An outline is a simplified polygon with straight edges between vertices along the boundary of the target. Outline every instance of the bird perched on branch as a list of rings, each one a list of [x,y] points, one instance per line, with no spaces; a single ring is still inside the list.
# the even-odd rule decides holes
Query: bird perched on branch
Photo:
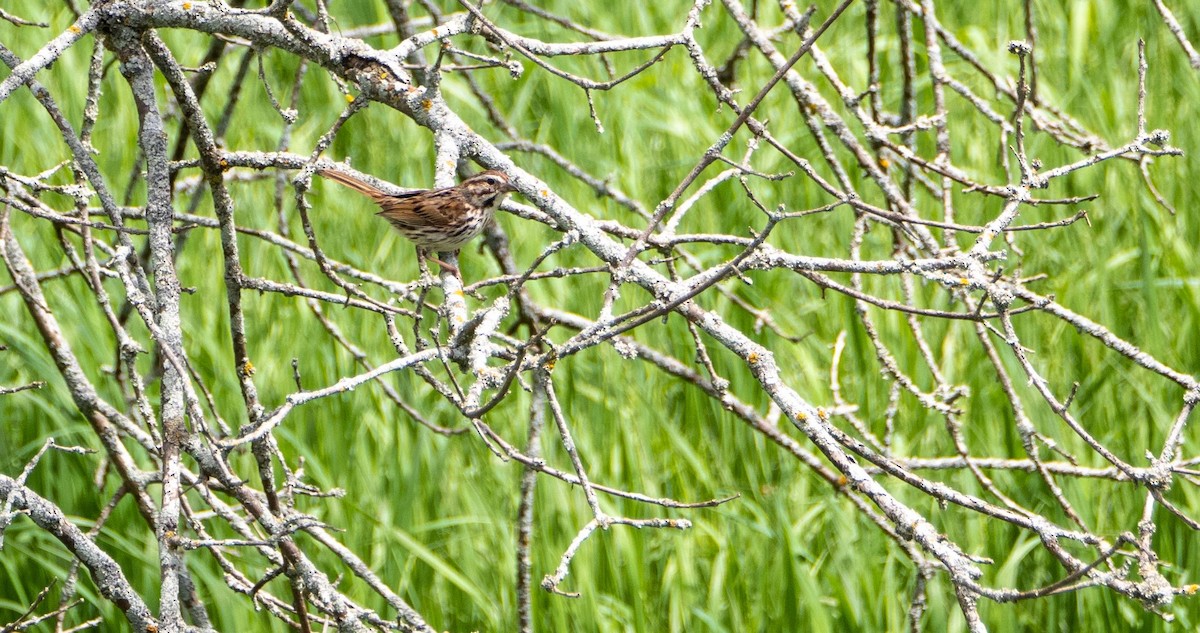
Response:
[[[398,194],[390,194],[354,176],[331,169],[318,170],[318,174],[366,195],[378,204],[381,210],[378,214],[390,222],[399,233],[416,245],[420,254],[453,273],[458,274],[457,268],[433,256],[432,252],[456,252],[484,229],[507,194],[515,190],[505,173],[494,170],[488,170],[469,177],[456,186],[430,190],[419,190]]]

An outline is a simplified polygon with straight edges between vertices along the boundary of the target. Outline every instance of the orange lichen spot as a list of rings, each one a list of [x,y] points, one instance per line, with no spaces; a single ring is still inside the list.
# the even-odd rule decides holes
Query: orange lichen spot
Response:
[[[550,194],[549,190],[543,189],[538,191],[539,195],[543,196],[544,197],[548,197]]]
[[[432,107],[432,101],[429,99],[423,99],[421,102],[421,107],[425,110],[429,111]]]
[[[883,169],[888,169],[890,166],[890,160],[881,156],[878,161],[879,166]]]
[[[801,412],[796,415],[796,417],[797,421],[802,422],[808,421],[808,417],[806,413]]]
[[[435,37],[439,36],[438,35],[438,30],[439,29],[435,28],[431,30],[431,34]]]
[[[828,411],[823,408],[817,408],[817,416],[822,420],[828,420],[829,416]]]
[[[546,371],[553,371],[557,361],[557,358],[551,358],[544,364]]]
[[[73,24],[69,28],[70,31],[77,34],[81,32],[82,29],[78,26]]]
[[[186,11],[191,10],[192,6],[192,3],[188,2],[186,2],[182,4],[182,8]]]
[[[221,168],[226,169],[230,167],[228,160],[224,158],[222,158],[218,160],[218,164]]]
[[[837,479],[837,485],[840,487],[845,486],[850,482],[844,475],[840,475]]]
[[[352,103],[355,99],[354,95],[348,94],[344,94],[344,98],[347,103]]]
[[[256,371],[256,369],[251,361],[246,361],[242,367],[242,374],[248,377],[253,376]]]
[[[753,365],[759,362],[759,355],[755,352],[751,352],[747,358],[747,362],[752,365]]]
[[[965,285],[963,286],[969,285],[970,282],[968,278],[962,276],[959,280],[960,285]]]
[[[1195,584],[1185,586],[1183,589],[1187,595],[1195,595],[1200,589],[1200,585]]]

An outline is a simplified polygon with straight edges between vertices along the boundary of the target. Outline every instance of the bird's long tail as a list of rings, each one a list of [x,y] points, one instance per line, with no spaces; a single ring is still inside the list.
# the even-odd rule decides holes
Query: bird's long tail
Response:
[[[360,179],[345,173],[339,171],[328,169],[322,169],[317,172],[324,177],[339,183],[377,200],[387,196],[384,192],[376,187]]]

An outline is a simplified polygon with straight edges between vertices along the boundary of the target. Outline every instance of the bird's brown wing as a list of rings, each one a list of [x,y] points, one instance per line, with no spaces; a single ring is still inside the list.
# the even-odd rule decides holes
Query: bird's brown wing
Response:
[[[397,195],[388,195],[381,197],[378,201],[382,210],[378,214],[402,230],[432,227],[444,227],[465,212],[465,203],[460,194],[451,188],[428,191],[418,191]]]

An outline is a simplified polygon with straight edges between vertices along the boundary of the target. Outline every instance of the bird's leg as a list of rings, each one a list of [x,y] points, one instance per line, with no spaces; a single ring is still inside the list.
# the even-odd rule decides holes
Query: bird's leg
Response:
[[[437,281],[430,270],[426,259],[431,259],[427,250],[417,245],[416,250],[417,254],[418,266],[420,273],[420,277],[417,284],[422,288],[428,288],[436,285]]]
[[[461,275],[460,271],[457,267],[442,260],[432,254],[432,252],[426,252],[425,256],[428,260],[432,261],[442,267],[446,271],[460,278],[461,280]]]

